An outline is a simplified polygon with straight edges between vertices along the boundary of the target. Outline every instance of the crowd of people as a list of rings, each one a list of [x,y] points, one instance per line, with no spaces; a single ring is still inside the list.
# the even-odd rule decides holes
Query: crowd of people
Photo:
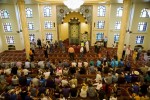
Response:
[[[128,47],[124,46],[124,50],[123,52],[122,59],[118,59],[117,56],[110,56],[101,54],[101,52],[98,52],[99,58],[95,60],[91,59],[89,60],[81,58],[84,56],[84,51],[89,52],[89,44],[88,42],[84,44],[80,45],[79,51],[80,55],[80,59],[75,59],[74,56],[75,50],[73,46],[69,47],[67,52],[69,53],[71,59],[64,59],[63,61],[55,59],[56,60],[52,60],[45,55],[46,60],[40,59],[38,61],[34,61],[34,59],[28,60],[24,62],[20,61],[12,62],[0,62],[0,90],[1,94],[0,98],[4,100],[67,100],[73,98],[79,98],[85,99],[87,98],[91,100],[118,100],[122,95],[122,87],[126,91],[127,95],[127,99],[136,100],[150,100],[150,68],[147,66],[142,66],[138,68],[132,68],[137,65],[133,65],[137,60],[137,53],[132,52],[129,45]],[[48,53],[47,43],[43,43],[43,45],[41,41],[36,44],[39,46],[39,49],[43,49]],[[35,53],[31,47],[31,49],[31,55]],[[56,47],[60,44],[56,42],[54,46]],[[63,43],[59,45],[63,48]],[[122,86],[124,84],[125,88]],[[97,50],[96,51],[97,54]]]

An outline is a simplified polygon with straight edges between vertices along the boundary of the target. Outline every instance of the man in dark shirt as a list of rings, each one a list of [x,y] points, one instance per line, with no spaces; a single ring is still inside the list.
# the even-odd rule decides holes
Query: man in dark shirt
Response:
[[[14,66],[11,71],[11,74],[16,75],[17,75],[17,70],[18,70],[17,66]]]
[[[76,88],[74,84],[73,84],[70,90],[71,96],[72,97],[76,97],[78,93],[78,89]]]
[[[22,74],[19,78],[19,84],[22,86],[26,86],[27,84],[27,78],[22,72]]]

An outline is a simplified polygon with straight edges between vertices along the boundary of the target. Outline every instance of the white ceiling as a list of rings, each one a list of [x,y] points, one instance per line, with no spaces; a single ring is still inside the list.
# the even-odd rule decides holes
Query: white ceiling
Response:
[[[0,0],[0,4],[7,4],[5,3],[10,4],[16,4],[17,2],[17,0]],[[26,4],[34,4],[41,3],[41,2],[37,2],[40,1],[44,1],[42,0],[24,0]],[[45,0],[50,2],[47,3],[61,4],[63,4],[61,3],[65,0]],[[135,3],[150,3],[150,0],[131,0]],[[87,4],[94,3],[99,3],[100,0],[85,0],[85,1]],[[110,0],[110,3],[121,3],[124,1],[122,0]],[[42,3],[46,3],[47,2],[43,2]]]

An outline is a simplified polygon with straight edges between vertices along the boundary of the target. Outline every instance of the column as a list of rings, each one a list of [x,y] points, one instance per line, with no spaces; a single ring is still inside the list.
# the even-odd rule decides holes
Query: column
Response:
[[[126,31],[128,23],[128,19],[130,10],[131,0],[124,0],[123,3],[123,13],[121,23],[121,28],[119,40],[118,48],[117,52],[118,58],[119,61],[122,57],[122,55],[124,44],[126,33]]]
[[[20,17],[22,25],[22,31],[24,39],[25,50],[26,54],[26,59],[29,59],[29,55],[30,47],[29,35],[27,23],[26,16],[25,8],[25,4],[24,0],[18,0],[18,5],[20,13]]]
[[[41,39],[43,42],[43,38],[45,40],[44,36],[45,38],[44,29],[44,23],[43,10],[44,6],[41,4],[38,5],[39,12],[40,24],[40,29]]]

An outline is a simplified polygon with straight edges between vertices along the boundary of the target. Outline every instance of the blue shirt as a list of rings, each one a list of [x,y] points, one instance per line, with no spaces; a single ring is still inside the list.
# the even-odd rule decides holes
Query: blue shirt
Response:
[[[96,66],[99,67],[101,66],[101,61],[99,60],[97,60],[97,62]]]

